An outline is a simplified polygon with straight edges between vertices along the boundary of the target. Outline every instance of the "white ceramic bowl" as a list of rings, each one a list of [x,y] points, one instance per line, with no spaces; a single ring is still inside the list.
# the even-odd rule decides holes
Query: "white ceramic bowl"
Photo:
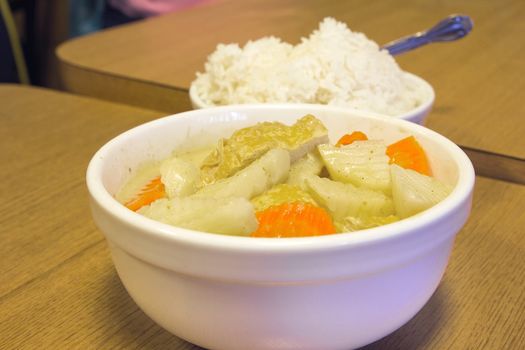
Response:
[[[370,117],[362,112],[319,106],[284,105],[242,105],[196,110],[156,120],[127,131],[107,143],[95,154],[88,167],[87,180],[94,220],[107,239],[118,274],[129,293],[142,310],[165,329],[193,343],[212,349],[349,349],[370,343],[394,331],[414,316],[434,293],[444,273],[455,237],[469,215],[475,175],[471,162],[459,147],[438,134],[419,125],[388,117]],[[204,146],[235,129],[261,121],[276,120],[290,123],[310,112],[326,123],[332,142],[348,130],[362,130],[371,137],[393,141],[408,135],[415,135],[427,151],[436,177],[455,185],[451,194],[439,204],[416,216],[388,225],[358,232],[315,237],[278,239],[229,236],[198,232],[171,226],[151,220],[129,210],[115,200],[113,196],[129,175],[143,161],[167,157],[175,148]]]
[[[432,108],[435,98],[435,92],[431,85],[423,79],[411,73],[405,73],[408,79],[412,81],[419,86],[424,97],[424,102],[409,112],[393,117],[413,122],[422,125],[424,124],[425,120]],[[194,109],[199,109],[215,107],[208,104],[201,99],[194,84],[190,85],[189,93],[190,101]]]

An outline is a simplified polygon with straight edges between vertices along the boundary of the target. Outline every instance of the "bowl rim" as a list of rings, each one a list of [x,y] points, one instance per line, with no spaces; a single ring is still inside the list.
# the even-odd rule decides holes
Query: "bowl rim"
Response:
[[[408,79],[413,81],[420,85],[426,98],[423,102],[413,109],[398,115],[388,116],[391,118],[410,120],[418,119],[416,117],[423,114],[429,110],[435,101],[435,91],[430,83],[429,83],[424,79],[412,73],[403,71],[403,73]],[[202,100],[197,92],[197,90],[194,79],[190,85],[189,94],[190,101],[194,109],[200,109],[222,107],[222,105],[208,105]],[[318,105],[330,107],[350,109],[356,109],[352,108],[330,105],[315,104],[303,103],[271,103],[275,105],[280,104],[303,106],[308,105]],[[252,105],[255,103],[249,103],[245,104],[239,104],[236,106],[243,105]],[[380,114],[380,113],[372,111],[365,111],[375,114]],[[234,104],[229,106],[235,106]]]
[[[130,129],[116,136],[101,147],[90,160],[86,174],[86,182],[90,196],[102,208],[120,221],[132,226],[141,234],[155,237],[161,241],[184,244],[214,250],[245,252],[283,252],[287,253],[336,249],[351,246],[357,247],[373,245],[382,242],[393,240],[412,233],[446,216],[462,204],[468,201],[472,194],[475,180],[475,173],[471,161],[461,148],[448,139],[434,131],[417,124],[401,119],[345,108],[318,105],[298,104],[245,104],[214,107],[175,114],[153,120]],[[102,178],[105,156],[124,139],[132,137],[137,133],[164,123],[170,123],[174,120],[182,120],[194,117],[223,112],[248,112],[255,109],[265,109],[269,111],[294,110],[302,111],[307,108],[314,116],[316,110],[331,111],[348,114],[352,116],[369,118],[404,128],[408,132],[414,132],[431,138],[445,147],[458,167],[458,177],[457,182],[451,193],[441,202],[417,215],[390,224],[363,230],[357,234],[350,232],[322,236],[283,238],[256,238],[244,236],[234,236],[203,232],[173,226],[150,219],[128,209],[120,203],[105,189]]]

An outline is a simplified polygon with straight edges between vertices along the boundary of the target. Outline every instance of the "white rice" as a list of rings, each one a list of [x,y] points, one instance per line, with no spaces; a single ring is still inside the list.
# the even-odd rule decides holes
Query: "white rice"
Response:
[[[208,58],[204,73],[198,73],[193,85],[203,102],[209,105],[218,105],[252,103],[314,103],[350,107],[390,115],[398,115],[414,109],[424,101],[424,93],[400,68],[391,55],[361,33],[353,32],[344,24],[332,18],[325,18],[314,32],[307,38],[303,38],[299,44],[294,46],[274,37],[265,37],[255,41],[250,41],[242,48],[237,44],[219,44],[216,49]]]

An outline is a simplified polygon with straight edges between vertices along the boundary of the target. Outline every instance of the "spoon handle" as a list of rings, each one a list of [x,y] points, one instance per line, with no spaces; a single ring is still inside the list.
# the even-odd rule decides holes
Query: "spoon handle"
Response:
[[[461,15],[451,15],[438,23],[429,30],[422,32],[393,41],[383,46],[382,49],[388,50],[391,55],[397,55],[427,44],[433,42],[452,41],[465,37],[472,29],[473,23],[469,16]]]

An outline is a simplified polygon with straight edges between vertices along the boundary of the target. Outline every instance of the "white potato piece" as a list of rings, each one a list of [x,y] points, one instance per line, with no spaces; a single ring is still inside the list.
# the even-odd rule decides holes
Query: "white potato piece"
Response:
[[[197,190],[197,186],[200,181],[200,170],[195,164],[177,157],[173,157],[162,162],[160,167],[161,181],[164,185],[168,198],[183,197],[193,194]]]
[[[315,200],[331,213],[335,220],[341,220],[348,216],[360,217],[371,216],[386,216],[395,214],[392,199],[381,192],[357,187],[351,184],[347,184],[316,176],[309,176],[306,181],[310,193]]]
[[[389,158],[386,154],[386,146],[383,141],[375,140],[368,140],[366,141],[356,141],[349,145],[338,147],[327,144],[319,145],[318,149],[332,179],[338,181],[352,184],[356,186],[390,193],[391,185],[389,163]]]
[[[264,192],[277,184],[284,182],[287,178],[290,167],[290,155],[288,151],[283,149],[272,149],[248,166],[234,175],[228,178],[220,180],[212,184],[206,186],[197,192],[194,196],[199,197],[241,197],[249,199]]]
[[[157,200],[150,205],[142,208],[137,212],[143,215],[155,220],[178,227],[207,232],[232,235],[247,235],[256,230],[258,224],[252,204],[246,198],[203,198],[183,197],[185,198],[163,199]]]
[[[318,151],[314,149],[314,151],[308,153],[303,157],[292,164],[288,178],[287,184],[301,188],[302,190],[306,190],[305,180],[308,176],[320,174],[324,166],[323,160],[321,158]]]
[[[433,206],[444,199],[451,191],[451,186],[443,183],[432,177],[427,176],[410,169],[406,169],[394,164],[390,166],[392,182],[392,191],[394,206],[399,217],[404,218],[414,215]]]

